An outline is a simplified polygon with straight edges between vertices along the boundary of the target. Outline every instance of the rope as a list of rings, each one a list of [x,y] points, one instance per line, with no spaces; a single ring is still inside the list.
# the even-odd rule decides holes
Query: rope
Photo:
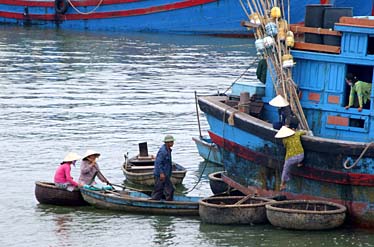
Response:
[[[229,90],[230,90],[235,83],[244,76],[245,72],[246,74],[248,70],[252,67],[254,63],[258,61],[258,57],[256,57],[254,61],[253,59],[253,61],[240,76],[226,89],[224,93],[225,95],[228,91]]]
[[[92,13],[96,11],[100,6],[103,2],[105,0],[100,0],[97,5],[94,9],[88,12],[82,12],[74,6],[71,0],[67,0],[74,10],[80,14],[85,15],[87,15]]]
[[[374,142],[371,142],[367,144],[367,145],[359,157],[353,164],[354,165],[348,166],[347,165],[348,161],[349,163],[349,159],[348,159],[344,162],[343,167],[346,169],[350,169],[356,166],[357,164],[361,159],[371,145],[374,144]]]
[[[204,172],[207,166],[210,155],[212,148],[212,144],[209,149],[209,152],[206,160],[205,161],[203,169],[199,176],[198,180],[194,186],[189,190],[186,192],[184,193],[188,193],[193,191],[200,182],[203,174],[204,174]]]

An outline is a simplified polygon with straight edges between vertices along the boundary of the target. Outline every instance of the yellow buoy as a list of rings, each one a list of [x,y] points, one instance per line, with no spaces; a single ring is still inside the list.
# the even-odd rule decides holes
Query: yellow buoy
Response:
[[[274,7],[271,9],[270,16],[275,19],[282,17],[281,16],[281,11],[279,7]]]
[[[294,41],[295,43],[294,39],[294,35],[292,31],[288,31],[286,35],[286,46],[290,47],[294,47]]]

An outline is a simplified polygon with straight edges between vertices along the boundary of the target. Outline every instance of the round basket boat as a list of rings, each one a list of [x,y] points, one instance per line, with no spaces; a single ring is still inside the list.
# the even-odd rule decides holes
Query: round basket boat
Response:
[[[346,216],[346,207],[336,203],[322,201],[308,200],[291,200],[285,201],[274,202],[266,205],[266,214],[269,221],[272,225],[288,229],[307,230],[315,230],[330,229],[338,227],[343,224]]]
[[[222,176],[223,171],[219,171],[217,172],[211,173],[208,175],[209,179],[209,182],[211,190],[213,193],[214,194],[220,194],[228,191],[229,188],[227,184],[223,181]]]
[[[240,196],[224,196],[222,197],[213,197],[205,198],[199,201],[199,214],[201,219],[204,223],[217,224],[259,224],[267,222],[265,205],[270,202],[273,202],[273,200],[265,198],[248,197]]]

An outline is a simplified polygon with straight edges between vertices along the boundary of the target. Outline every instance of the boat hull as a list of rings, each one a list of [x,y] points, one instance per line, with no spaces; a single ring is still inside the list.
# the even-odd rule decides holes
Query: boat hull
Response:
[[[343,206],[335,203],[320,201],[293,200],[295,201],[284,201],[271,203],[265,206],[266,208],[266,214],[267,218],[272,225],[288,229],[305,230],[320,230],[336,228],[343,224],[346,216],[346,208]]]
[[[38,181],[35,184],[35,196],[39,203],[44,204],[48,204],[64,206],[80,206],[89,205],[84,200],[79,190],[75,190],[70,192],[64,189],[61,189],[55,186],[54,183]]]
[[[132,183],[137,184],[149,186],[154,186],[155,182],[154,177],[154,160],[147,162],[148,165],[144,166],[136,162],[132,162],[135,160],[131,159],[122,165],[122,170],[128,181]],[[178,164],[173,163],[173,168],[172,172],[171,181],[175,186],[182,183],[187,172],[185,168]]]
[[[206,137],[194,137],[192,138],[195,143],[199,153],[199,155],[207,161],[220,165],[223,165],[222,156],[220,149],[217,145],[211,142],[210,138]]]
[[[219,194],[224,193],[229,191],[229,186],[223,181],[222,176],[223,171],[219,171],[219,172],[210,173],[208,176],[209,180],[209,184],[212,192],[214,193],[212,194]]]
[[[195,197],[190,197],[174,196],[175,201],[163,201],[151,200],[150,197],[142,193],[125,191],[121,192],[101,191],[94,191],[85,189],[81,189],[82,194],[85,201],[94,206],[103,209],[120,211],[132,213],[145,214],[167,215],[186,216],[198,216],[198,200],[201,198]]]
[[[205,198],[199,201],[199,214],[202,221],[206,223],[215,224],[262,224],[267,222],[265,204],[272,200],[259,199],[254,197],[248,198],[240,204],[236,205],[240,200],[243,200],[244,196],[226,196],[222,197],[215,197]]]
[[[348,209],[349,219],[353,223],[363,227],[374,228],[374,202],[371,198],[374,191],[374,176],[369,166],[366,170],[348,170],[343,167],[343,163],[348,159],[357,159],[365,147],[365,143],[343,141],[331,139],[306,136],[301,139],[305,152],[304,166],[300,168],[295,167],[291,170],[292,178],[287,184],[287,192],[280,192],[279,187],[285,152],[282,142],[273,138],[276,133],[271,124],[246,114],[238,112],[224,103],[225,97],[217,96],[199,97],[199,104],[201,109],[205,113],[211,129],[209,134],[213,142],[222,148],[225,165],[225,170],[229,179],[228,184],[234,188],[241,189],[244,194],[255,193],[262,196],[274,196],[283,194],[292,199],[311,199],[335,202],[345,205]],[[374,148],[369,148],[365,154],[365,162],[370,162],[374,157]],[[234,120],[234,126],[227,122],[231,114]]]

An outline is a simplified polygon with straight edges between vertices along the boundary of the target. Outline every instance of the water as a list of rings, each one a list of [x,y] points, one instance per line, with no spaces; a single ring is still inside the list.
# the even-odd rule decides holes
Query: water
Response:
[[[211,164],[206,165],[199,156],[191,138],[199,134],[197,122],[194,93],[207,94],[224,91],[243,73],[254,58],[253,41],[244,39],[229,39],[209,37],[136,34],[91,33],[7,27],[0,27],[0,176],[3,188],[0,204],[0,246],[374,246],[374,237],[365,230],[341,229],[330,231],[307,232],[280,230],[269,225],[259,226],[219,226],[202,224],[198,217],[177,217],[138,215],[104,211],[88,207],[73,208],[39,205],[34,196],[34,182],[38,180],[51,181],[57,165],[69,150],[83,154],[87,148],[101,152],[99,163],[104,174],[114,183],[123,183],[124,177],[120,168],[125,152],[130,156],[138,154],[138,143],[147,141],[149,152],[156,153],[165,134],[173,134],[177,140],[174,147],[173,159],[187,168],[188,172],[180,191],[185,192],[194,187],[203,171],[201,181],[189,195],[206,196],[211,195],[206,174],[222,169]],[[243,80],[254,80],[255,68],[251,68]],[[204,135],[208,127],[204,117],[200,115],[201,127]],[[72,169],[73,177],[78,178],[79,165]]]

